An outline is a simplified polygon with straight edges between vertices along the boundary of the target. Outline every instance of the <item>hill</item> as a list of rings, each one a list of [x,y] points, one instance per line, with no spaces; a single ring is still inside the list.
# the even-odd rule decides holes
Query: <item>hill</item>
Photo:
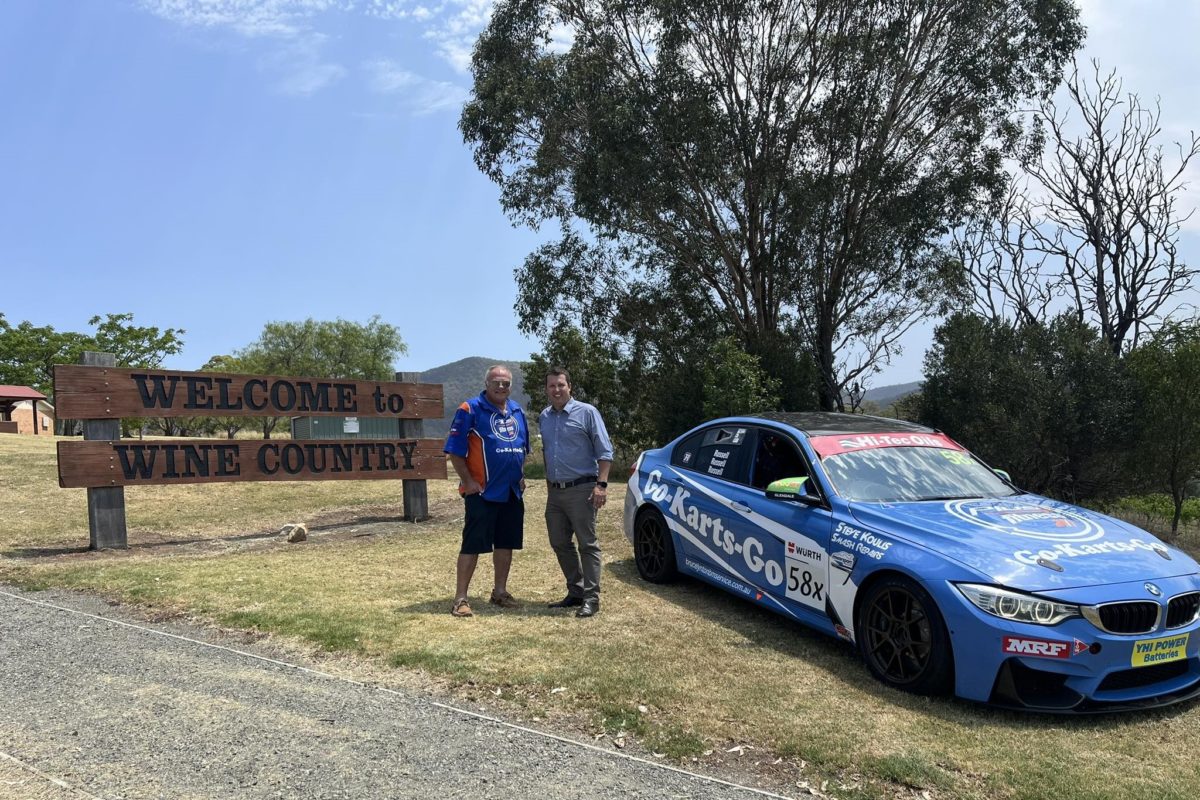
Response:
[[[449,430],[449,424],[454,412],[464,400],[479,393],[484,387],[484,378],[487,368],[495,364],[505,364],[513,371],[513,386],[512,399],[528,410],[530,399],[524,392],[524,376],[519,362],[483,357],[469,357],[430,369],[420,373],[422,382],[443,384],[444,398],[443,404],[444,414],[441,419],[424,419],[424,433],[427,438],[444,438]]]
[[[864,400],[874,403],[881,408],[885,408],[893,404],[898,400],[921,389],[922,381],[916,381],[891,385],[870,389],[865,393]]]
[[[442,418],[424,420],[424,436],[432,438],[444,438],[448,431],[450,419],[463,400],[480,392],[483,388],[484,375],[489,366],[499,363],[505,364],[512,370],[514,384],[512,398],[528,411],[531,407],[531,396],[525,393],[524,375],[519,362],[483,357],[468,357],[454,362],[429,369],[420,373],[422,382],[441,383],[444,389],[444,414]],[[905,396],[921,389],[921,381],[916,381],[869,389],[864,398],[883,410]],[[534,410],[539,411],[544,397],[539,394],[538,404]]]

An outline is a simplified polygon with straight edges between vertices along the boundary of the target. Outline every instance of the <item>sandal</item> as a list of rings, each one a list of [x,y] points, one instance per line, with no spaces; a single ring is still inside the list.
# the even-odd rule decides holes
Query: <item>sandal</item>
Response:
[[[519,603],[511,594],[506,591],[498,593],[493,590],[488,602],[504,608],[516,608],[521,607]]]
[[[457,617],[470,617],[474,615],[466,597],[456,599],[452,606],[451,615]]]

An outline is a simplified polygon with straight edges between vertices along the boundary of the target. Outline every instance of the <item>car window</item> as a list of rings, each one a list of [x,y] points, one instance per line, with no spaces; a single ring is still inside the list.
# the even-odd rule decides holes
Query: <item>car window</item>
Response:
[[[690,436],[678,444],[672,454],[671,462],[672,466],[694,469],[697,462],[696,457],[707,431],[700,431]]]
[[[821,460],[826,473],[838,494],[849,500],[872,502],[896,502],[1008,496],[1014,494],[1014,490],[987,467],[966,452],[932,447],[883,447],[828,456]]]
[[[769,430],[760,430],[751,472],[751,485],[764,490],[771,483],[782,478],[806,477],[810,474],[807,466],[797,446],[788,436]]]
[[[748,426],[720,426],[701,431],[680,443],[673,453],[672,464],[710,476],[739,483],[748,483],[753,454],[754,438]]]

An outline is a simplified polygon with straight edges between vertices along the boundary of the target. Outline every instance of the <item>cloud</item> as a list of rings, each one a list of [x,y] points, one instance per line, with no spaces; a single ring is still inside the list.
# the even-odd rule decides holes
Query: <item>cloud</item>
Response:
[[[409,71],[392,61],[381,59],[363,64],[368,76],[368,84],[373,91],[383,94],[392,94],[401,96],[406,107],[418,114],[428,114],[446,110],[459,111],[470,94],[464,87],[448,82],[433,80]]]
[[[347,0],[139,0],[142,7],[158,16],[184,26],[208,28],[229,28],[245,36],[256,37],[268,36],[289,37],[300,35],[307,29],[306,21],[314,15],[331,9],[348,6]]]
[[[469,71],[471,56],[476,38],[490,20],[494,6],[494,0],[449,0],[427,19],[433,23],[424,35],[435,44],[436,52],[456,70],[464,74]]]
[[[323,60],[322,53],[326,36],[315,33],[306,33],[260,59],[260,67],[263,71],[277,76],[276,88],[286,95],[301,96],[310,95],[338,81],[348,74],[348,70],[342,65]]]
[[[462,75],[468,72],[474,42],[491,17],[495,0],[439,0],[430,4],[419,0],[136,0],[143,9],[173,23],[188,28],[230,32],[242,38],[267,40],[273,49],[260,59],[264,69],[273,75],[277,90],[290,95],[309,95],[330,86],[348,75],[346,67],[322,56],[326,36],[320,30],[336,15],[353,15],[380,23],[413,26],[431,46],[431,51]],[[460,106],[468,93],[453,83],[428,79],[405,71],[383,59],[372,63],[369,79],[374,90],[403,94],[412,108],[422,114]],[[390,80],[394,85],[389,89],[378,88]]]

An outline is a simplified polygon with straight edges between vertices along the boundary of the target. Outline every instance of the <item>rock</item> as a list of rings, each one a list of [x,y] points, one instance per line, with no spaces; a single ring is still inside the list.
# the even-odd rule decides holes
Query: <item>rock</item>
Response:
[[[281,530],[281,535],[285,536],[289,543],[295,543],[307,540],[307,527],[303,524],[286,524]]]

